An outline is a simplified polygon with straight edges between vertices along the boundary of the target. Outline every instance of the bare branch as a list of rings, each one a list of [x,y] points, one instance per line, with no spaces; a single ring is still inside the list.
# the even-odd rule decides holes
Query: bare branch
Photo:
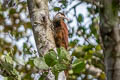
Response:
[[[80,0],[84,2],[89,3],[98,7],[103,7],[103,5],[99,2],[102,0]]]

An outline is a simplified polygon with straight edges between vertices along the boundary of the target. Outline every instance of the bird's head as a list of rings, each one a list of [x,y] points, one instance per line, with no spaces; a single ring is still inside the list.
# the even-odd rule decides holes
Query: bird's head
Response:
[[[65,15],[63,13],[59,12],[55,15],[54,19],[57,20],[62,20],[60,19],[64,20],[64,19],[68,20],[67,16],[66,18]]]

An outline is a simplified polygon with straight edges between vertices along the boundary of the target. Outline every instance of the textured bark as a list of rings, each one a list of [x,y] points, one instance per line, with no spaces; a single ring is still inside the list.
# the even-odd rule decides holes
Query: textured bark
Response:
[[[118,0],[101,0],[104,2],[102,2],[104,7],[100,9],[100,29],[101,37],[103,45],[104,59],[106,74],[106,76],[107,80],[120,80],[120,19],[118,15],[120,9],[119,5],[120,7],[120,1]]]
[[[44,56],[45,53],[50,49],[51,49],[55,48],[55,44],[51,28],[52,27],[51,23],[49,19],[48,1],[46,0],[27,0],[28,4],[28,7],[30,15],[32,26],[33,31],[34,35],[37,48],[39,54],[43,56]]]
[[[49,19],[49,15],[48,10],[49,12],[48,7],[48,1],[46,0],[27,0],[28,4],[28,7],[31,20],[33,33],[34,33],[35,40],[38,52],[40,56],[44,56],[48,51],[49,49],[53,49],[55,48],[55,44],[53,34],[51,29],[52,25]],[[55,80],[55,76],[53,75],[51,71],[50,70],[47,76],[46,75],[46,80]]]

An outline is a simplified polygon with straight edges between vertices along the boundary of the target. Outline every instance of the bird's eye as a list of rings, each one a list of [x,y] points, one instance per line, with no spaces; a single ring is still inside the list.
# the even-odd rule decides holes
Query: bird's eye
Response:
[[[61,14],[57,15],[61,17]]]

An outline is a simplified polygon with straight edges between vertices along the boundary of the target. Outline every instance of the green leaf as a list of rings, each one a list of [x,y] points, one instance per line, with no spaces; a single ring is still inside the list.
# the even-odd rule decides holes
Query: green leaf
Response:
[[[4,77],[4,80],[8,80],[8,77]]]
[[[76,39],[74,40],[70,42],[69,41],[69,46],[73,48],[74,48],[79,41],[79,40]]]
[[[96,50],[101,50],[101,46],[99,45],[97,45],[96,48]]]
[[[65,48],[62,47],[57,49],[59,59],[63,60],[62,59],[69,61],[71,60],[71,56],[70,55],[65,49]]]
[[[91,13],[92,13],[92,8],[91,7],[87,7],[88,12]]]
[[[34,61],[35,60],[31,59],[26,63],[32,66],[30,67],[34,67]]]
[[[88,45],[84,45],[83,47],[83,51],[89,52],[88,51],[93,49],[95,46],[90,44]]]
[[[61,0],[58,2],[63,4],[61,5],[64,5],[64,9],[67,5],[67,0]]]
[[[6,62],[12,64],[13,64],[13,62],[12,57],[11,57],[8,55],[6,55],[5,58]],[[8,52],[8,54],[9,54],[9,53]]]
[[[24,77],[24,80],[33,80],[33,78],[31,78],[31,73],[27,73]]]
[[[77,59],[73,62],[72,67],[74,73],[78,73],[82,72],[85,68],[85,64],[84,61],[80,60],[81,59]]]
[[[46,70],[49,68],[47,64],[46,65],[45,61],[43,57],[38,57],[40,58],[35,58],[34,60],[34,64],[37,68],[41,69]]]
[[[57,62],[57,55],[54,50],[50,50],[52,51],[48,51],[50,52],[48,53],[44,56],[45,60],[45,62],[46,62],[48,66],[54,66]]]
[[[59,7],[54,7],[54,11],[60,11],[62,9]]]
[[[18,71],[14,68],[13,68],[12,72],[11,70],[12,74],[16,75],[16,78],[19,80],[21,80],[21,77]]]
[[[87,60],[92,58],[93,54],[94,53],[96,53],[92,50],[90,50],[87,52],[86,53],[84,57],[84,59],[88,59]]]
[[[78,22],[83,22],[83,18],[84,19],[82,14],[79,14],[78,17]]]
[[[57,73],[66,69],[67,69],[67,66],[64,64],[58,63],[52,67],[52,71],[54,74],[58,74]]]
[[[11,8],[9,13],[12,15],[12,14],[16,13],[16,9],[12,8]]]

